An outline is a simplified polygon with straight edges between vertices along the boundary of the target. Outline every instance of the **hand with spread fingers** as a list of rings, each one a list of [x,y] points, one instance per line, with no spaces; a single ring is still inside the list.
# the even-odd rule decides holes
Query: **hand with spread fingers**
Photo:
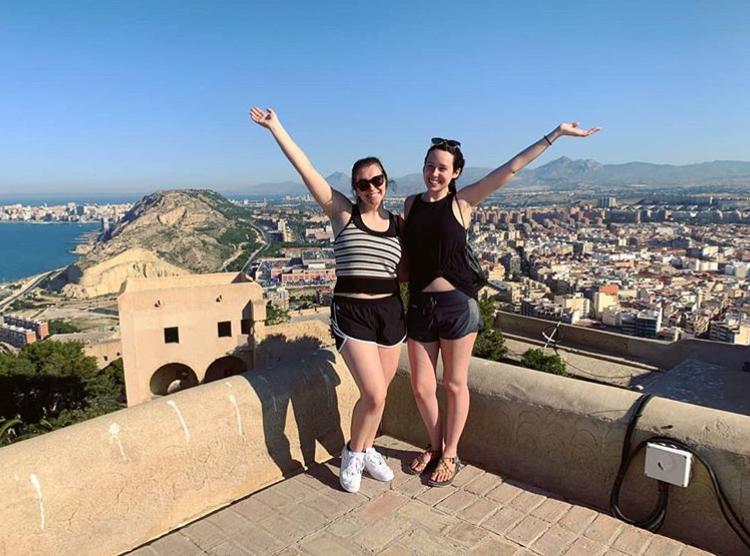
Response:
[[[277,115],[270,107],[265,110],[255,106],[250,109],[249,115],[252,121],[261,126],[270,129],[279,122]]]

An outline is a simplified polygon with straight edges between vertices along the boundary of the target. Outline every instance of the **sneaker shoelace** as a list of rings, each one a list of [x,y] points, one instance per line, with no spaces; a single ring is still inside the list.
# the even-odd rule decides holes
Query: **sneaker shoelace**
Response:
[[[344,472],[347,475],[352,475],[361,474],[365,466],[364,458],[353,457],[353,461],[352,461]]]
[[[385,461],[381,454],[374,450],[370,450],[372,451],[368,451],[367,456],[370,462],[376,465],[386,465]]]

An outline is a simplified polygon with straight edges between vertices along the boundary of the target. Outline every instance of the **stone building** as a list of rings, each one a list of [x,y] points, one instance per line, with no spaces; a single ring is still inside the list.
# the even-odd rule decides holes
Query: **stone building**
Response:
[[[262,297],[262,288],[239,272],[144,279],[128,279],[118,299],[123,360],[128,406],[133,405],[186,388],[244,372],[254,366],[256,341],[263,337],[265,324],[265,302]]]

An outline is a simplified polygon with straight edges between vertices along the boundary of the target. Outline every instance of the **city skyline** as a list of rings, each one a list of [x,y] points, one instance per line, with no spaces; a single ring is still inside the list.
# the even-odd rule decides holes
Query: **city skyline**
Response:
[[[742,2],[723,2],[720,11],[702,3],[582,5],[567,9],[551,3],[507,7],[480,3],[457,10],[452,3],[436,2],[376,7],[330,2],[312,8],[294,4],[274,6],[224,4],[212,10],[203,4],[167,2],[113,5],[78,2],[69,5],[6,3],[0,33],[0,57],[6,70],[5,86],[0,92],[0,117],[6,132],[0,140],[0,194],[138,194],[170,187],[207,187],[232,191],[254,184],[288,180],[296,177],[265,131],[252,125],[245,114],[252,104],[271,105],[322,173],[348,172],[354,159],[369,154],[380,155],[392,176],[418,172],[426,145],[432,134],[460,138],[470,167],[495,167],[562,121],[578,117],[584,126],[602,125],[605,130],[591,141],[564,140],[536,163],[540,166],[560,156],[616,163],[635,161],[679,165],[717,160],[748,160],[743,134],[750,121],[750,110],[744,98],[750,84],[750,40],[743,31],[750,7]]]

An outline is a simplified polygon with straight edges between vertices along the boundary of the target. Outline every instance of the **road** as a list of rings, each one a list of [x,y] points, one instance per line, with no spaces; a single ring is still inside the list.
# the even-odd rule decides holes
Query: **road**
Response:
[[[252,228],[256,230],[259,235],[258,240],[262,245],[252,253],[248,258],[248,259],[241,269],[241,272],[245,273],[250,265],[257,255],[267,244],[264,230],[258,226],[251,222],[248,222]]]
[[[65,268],[59,268],[35,276],[30,279],[30,281],[8,297],[0,301],[0,311],[2,311],[9,306],[15,301],[22,298],[29,293],[45,279],[51,277],[57,273],[61,272]]]

